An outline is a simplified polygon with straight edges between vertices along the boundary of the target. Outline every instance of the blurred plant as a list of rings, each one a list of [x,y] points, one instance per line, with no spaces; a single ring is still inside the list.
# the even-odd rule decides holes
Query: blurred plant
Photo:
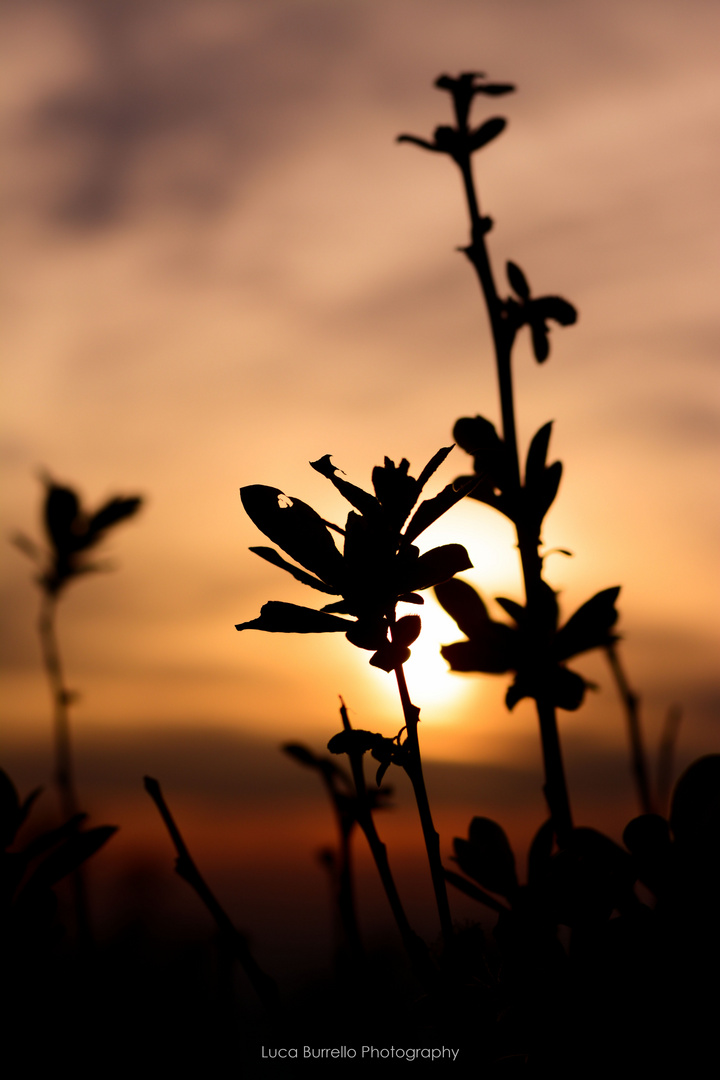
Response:
[[[70,817],[78,813],[78,800],[75,786],[70,733],[69,708],[78,695],[66,687],[56,628],[57,608],[60,596],[69,583],[88,573],[108,569],[108,564],[89,561],[88,556],[104,538],[108,530],[136,513],[143,502],[140,497],[113,497],[92,514],[83,508],[75,491],[43,476],[46,490],[43,508],[43,522],[49,546],[45,548],[21,533],[14,535],[13,542],[40,567],[36,581],[41,592],[41,603],[38,627],[45,669],[51,691],[54,714],[55,774],[63,816]]]
[[[53,889],[60,881],[76,872],[79,867],[105,844],[117,830],[114,826],[100,826],[85,830],[81,828],[87,815],[75,814],[59,827],[37,834],[21,848],[16,847],[17,837],[42,789],[36,789],[22,802],[8,774],[0,769],[0,918],[2,929],[3,981],[11,982],[10,971],[14,976],[29,963],[52,946],[64,932],[56,921],[58,903]]]
[[[389,760],[402,764],[413,785],[425,841],[444,940],[448,945],[452,939],[452,925],[440,857],[439,838],[433,823],[423,775],[418,735],[419,709],[411,702],[403,668],[422,625],[417,614],[396,618],[397,603],[423,604],[419,592],[452,578],[455,573],[472,567],[466,551],[460,544],[442,545],[421,555],[413,541],[474,487],[474,479],[446,486],[439,494],[422,502],[413,513],[425,485],[453,447],[439,449],[416,480],[409,475],[409,462],[404,459],[397,465],[388,458],[372,472],[373,495],[341,478],[328,455],[310,464],[329,480],[352,506],[344,529],[323,520],[312,508],[274,488],[259,485],[241,488],[242,505],[255,524],[300,566],[286,562],[273,548],[258,547],[249,549],[316,590],[343,598],[318,610],[279,602],[266,603],[257,619],[236,625],[238,630],[255,629],[273,632],[344,632],[351,643],[373,653],[369,663],[396,675],[405,724],[394,741],[398,752]],[[343,536],[343,552],[336,546],[332,532]],[[360,733],[352,733],[355,747]]]

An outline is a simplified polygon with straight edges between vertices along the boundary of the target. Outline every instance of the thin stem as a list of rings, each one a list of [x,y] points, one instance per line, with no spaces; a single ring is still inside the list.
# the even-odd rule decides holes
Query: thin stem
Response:
[[[78,814],[78,800],[75,786],[70,734],[69,705],[73,698],[65,684],[56,630],[57,596],[43,591],[38,626],[43,660],[50,688],[53,707],[55,758],[55,778],[63,817],[67,819]]]
[[[656,812],[652,797],[647,764],[647,758],[640,724],[639,697],[630,687],[615,644],[611,642],[605,650],[625,710],[630,744],[632,768],[639,801],[643,812],[648,813]]]
[[[418,735],[419,709],[411,702],[402,665],[397,665],[395,671],[407,732],[406,746],[409,752],[409,760],[406,768],[412,784],[418,809],[427,852],[430,870],[440,921],[443,940],[447,950],[453,946],[453,930],[445,879],[440,852],[440,838],[434,826],[424,780]]]
[[[75,784],[70,731],[69,708],[73,696],[65,684],[56,628],[56,620],[58,599],[56,594],[42,591],[38,628],[44,665],[50,689],[53,712],[53,734],[55,754],[55,781],[58,793],[62,818],[67,821],[79,815],[79,804]],[[71,876],[72,901],[75,917],[75,927],[79,944],[86,951],[91,950],[93,939],[83,866],[77,866]]]
[[[175,870],[194,890],[213,918],[220,932],[221,938],[230,952],[239,960],[260,1000],[270,1013],[276,1007],[278,993],[276,983],[260,967],[251,953],[247,939],[237,930],[198,870],[166,803],[157,780],[146,776],[144,780],[145,789],[155,804],[169,834],[177,854]]]
[[[430,963],[426,945],[410,925],[396,886],[389,863],[386,845],[381,841],[375,825],[367,791],[363,765],[363,754],[350,751],[348,755],[350,762],[357,799],[357,821],[366,838],[403,943],[414,970],[419,977],[425,979],[434,972]],[[340,710],[345,730],[352,730],[344,702]]]

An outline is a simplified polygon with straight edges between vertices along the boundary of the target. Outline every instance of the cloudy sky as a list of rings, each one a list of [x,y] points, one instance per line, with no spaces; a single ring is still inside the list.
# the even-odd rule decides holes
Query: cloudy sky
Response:
[[[459,181],[448,160],[394,142],[401,131],[425,136],[449,118],[447,97],[431,87],[439,73],[477,70],[518,85],[518,94],[478,105],[478,120],[499,111],[510,120],[505,134],[476,158],[483,209],[497,222],[489,241],[498,279],[508,258],[522,265],[536,292],[561,293],[580,309],[578,325],[554,332],[550,361],[538,367],[523,340],[514,359],[522,446],[545,421],[554,419],[552,450],[566,470],[543,540],[575,554],[548,558],[548,575],[566,614],[599,589],[620,584],[624,656],[653,746],[670,705],[683,707],[679,759],[717,747],[717,394],[719,8],[709,0],[546,0],[29,0],[3,0],[4,271],[2,464],[6,538],[16,529],[39,536],[40,469],[79,489],[90,506],[115,493],[144,495],[143,514],[114,533],[106,548],[117,571],[78,582],[67,594],[60,622],[70,683],[83,693],[73,715],[78,748],[152,738],[185,739],[191,756],[199,735],[311,742],[318,750],[338,727],[337,694],[343,693],[357,725],[394,734],[400,725],[392,681],[338,635],[290,639],[233,629],[271,599],[313,603],[303,587],[246,551],[263,540],[239,506],[238,487],[254,482],[277,486],[340,521],[343,501],[306,463],[328,453],[361,486],[384,455],[409,458],[417,474],[463,415],[500,416],[487,325],[470,269],[455,249],[468,239]],[[436,647],[459,636],[429,600],[423,637],[407,670],[411,691],[423,711],[422,738],[430,759],[537,768],[537,736],[530,702],[508,716],[501,705],[507,679],[448,677]],[[2,561],[5,755],[17,763],[49,741],[48,702],[40,668],[31,567],[7,542]],[[488,595],[522,596],[512,534],[494,512],[473,503],[460,506],[428,535],[428,542],[465,542],[476,569],[463,575]],[[600,688],[580,713],[560,715],[575,788],[582,788],[581,760],[624,752],[623,718],[601,656],[577,664]],[[439,475],[445,484],[468,466],[456,449]]]

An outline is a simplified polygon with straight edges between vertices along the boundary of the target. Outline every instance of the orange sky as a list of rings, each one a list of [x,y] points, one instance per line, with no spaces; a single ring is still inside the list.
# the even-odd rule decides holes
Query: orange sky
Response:
[[[267,0],[38,1],[4,4],[5,284],[2,464],[6,535],[16,528],[38,535],[39,467],[80,489],[91,505],[116,492],[146,496],[142,517],[115,532],[107,551],[120,570],[74,584],[63,605],[61,627],[70,683],[83,691],[74,719],[78,742],[129,731],[217,729],[322,745],[338,727],[337,694],[344,694],[356,723],[392,734],[401,726],[391,680],[338,635],[293,639],[233,630],[270,598],[313,604],[305,589],[246,551],[263,540],[241,510],[237,488],[253,482],[280,487],[337,520],[345,504],[306,463],[330,452],[352,480],[364,486],[383,455],[409,458],[416,472],[450,436],[456,417],[481,412],[497,420],[497,397],[486,322],[469,268],[453,250],[468,238],[459,184],[448,161],[393,142],[403,130],[425,136],[448,119],[448,100],[430,86],[438,73],[480,68],[520,89],[498,103],[509,130],[477,158],[483,207],[497,222],[489,241],[497,270],[508,257],[522,264],[535,290],[566,295],[581,311],[577,327],[555,331],[549,363],[538,367],[522,342],[515,361],[520,436],[524,446],[541,423],[555,419],[551,449],[566,465],[559,498],[546,523],[544,543],[574,551],[547,564],[566,614],[595,591],[619,583],[627,662],[653,743],[669,704],[684,706],[680,759],[719,745],[712,715],[717,703],[717,356],[718,8],[702,0],[591,3],[519,0]],[[537,734],[527,701],[508,717],[501,704],[507,680],[447,677],[434,645],[459,636],[439,612],[428,612],[422,650],[407,668],[411,691],[423,709],[422,742],[429,758],[537,765]],[[34,632],[36,597],[24,557],[7,546],[2,561],[4,673],[3,744],[8,762],[49,739],[48,708]],[[476,568],[465,576],[489,595],[520,595],[512,533],[492,511],[471,503],[457,508],[427,536],[427,543],[464,542]],[[567,744],[598,755],[623,749],[623,720],[601,660],[591,657],[577,666],[602,687],[581,712],[560,717]],[[457,449],[439,474],[444,484],[468,466]]]

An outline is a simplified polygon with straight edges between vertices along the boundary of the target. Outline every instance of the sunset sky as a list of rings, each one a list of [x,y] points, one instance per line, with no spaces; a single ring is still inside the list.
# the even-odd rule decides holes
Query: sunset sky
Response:
[[[624,656],[653,748],[669,705],[683,706],[679,762],[718,747],[718,262],[719,7],[708,0],[381,0],[3,0],[4,283],[2,464],[5,538],[17,530],[39,537],[40,470],[77,488],[91,507],[114,493],[144,495],[142,515],[113,532],[105,551],[117,570],[73,584],[62,606],[61,626],[69,683],[83,694],[73,716],[77,747],[157,742],[151,756],[134,755],[139,771],[163,770],[162,746],[235,736],[263,746],[303,740],[319,750],[338,727],[338,694],[344,695],[356,725],[395,734],[401,724],[391,676],[375,670],[340,634],[290,638],[235,630],[269,599],[315,604],[315,595],[246,550],[265,541],[242,511],[237,488],[255,482],[279,487],[341,523],[348,507],[308,462],[329,453],[350,479],[364,487],[383,456],[410,459],[414,476],[450,436],[457,417],[480,413],[497,422],[499,410],[486,318],[470,268],[455,249],[467,241],[466,213],[452,162],[394,141],[402,131],[424,136],[449,119],[449,99],[431,86],[440,73],[478,70],[518,86],[516,95],[476,103],[477,120],[500,113],[509,119],[507,132],[475,158],[483,208],[496,222],[489,243],[500,288],[507,258],[521,264],[535,291],[562,294],[580,310],[577,326],[553,331],[550,360],[538,367],[523,339],[514,356],[521,447],[547,419],[555,420],[551,450],[566,469],[542,539],[575,554],[548,558],[548,575],[566,615],[599,589],[619,584]],[[428,759],[535,769],[539,750],[531,702],[507,715],[502,704],[508,678],[448,676],[436,648],[461,636],[428,596],[424,634],[407,669],[411,693],[423,710],[422,739]],[[35,633],[36,594],[28,561],[6,542],[2,562],[4,692],[2,750],[28,784],[48,781],[28,765],[50,742],[49,710]],[[454,509],[423,541],[465,543],[475,568],[463,576],[489,596],[522,597],[512,531],[492,510],[469,502]],[[581,759],[624,753],[623,717],[602,656],[575,665],[600,687],[579,713],[559,715],[571,762],[570,786],[582,787]],[[438,473],[438,485],[469,469],[458,448]]]

